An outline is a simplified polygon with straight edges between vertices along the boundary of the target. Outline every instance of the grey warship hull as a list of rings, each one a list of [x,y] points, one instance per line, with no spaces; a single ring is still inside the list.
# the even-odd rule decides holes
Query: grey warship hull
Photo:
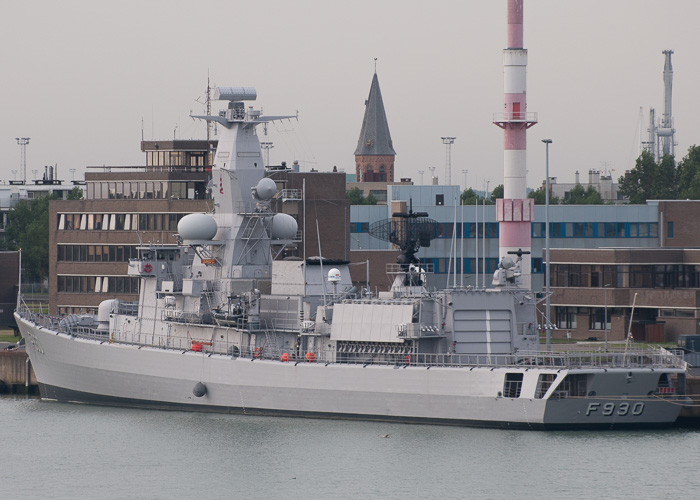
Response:
[[[664,427],[674,424],[683,401],[657,396],[659,373],[651,368],[599,369],[568,369],[504,366],[476,366],[394,365],[270,360],[114,343],[53,332],[17,317],[44,398],[49,400],[145,408],[281,416],[354,419],[520,429],[608,429]],[[562,381],[570,377],[586,377],[597,396],[571,397],[556,393],[557,383],[552,383],[549,393],[537,394],[537,381],[547,373]],[[523,383],[518,395],[503,395],[506,374],[523,374]],[[206,386],[206,394],[199,398],[192,394],[197,382]],[[643,396],[621,396],[621,389],[636,394],[652,394]]]
[[[16,316],[43,398],[64,401],[169,409],[450,424],[486,427],[534,429],[655,427],[673,425],[682,407],[684,371],[682,359],[662,350],[558,354],[539,352],[535,293],[517,281],[522,269],[522,251],[515,262],[505,255],[490,288],[456,288],[428,291],[425,277],[432,269],[415,254],[437,234],[437,226],[427,212],[398,212],[371,231],[401,248],[401,254],[389,272],[395,276],[391,289],[375,294],[352,285],[348,261],[310,258],[275,259],[287,245],[294,244],[298,227],[292,215],[272,212],[271,201],[283,187],[267,176],[255,127],[281,117],[267,117],[243,102],[256,99],[255,88],[225,87],[216,90],[216,99],[228,101],[227,109],[216,116],[200,117],[218,122],[222,129],[212,168],[212,213],[185,215],[178,223],[178,244],[138,246],[139,257],[128,262],[128,274],[139,279],[139,301],[131,304],[112,299],[102,301],[95,317],[71,316],[62,318],[33,314],[19,298]]]

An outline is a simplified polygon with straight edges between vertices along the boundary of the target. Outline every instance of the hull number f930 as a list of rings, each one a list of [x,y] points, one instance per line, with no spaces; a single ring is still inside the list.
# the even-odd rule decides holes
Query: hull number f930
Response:
[[[630,414],[634,416],[638,416],[642,414],[645,407],[644,403],[639,402],[632,405],[630,403],[624,402],[618,404],[610,403],[600,404],[602,403],[589,403],[586,414],[587,417],[595,413],[599,412],[604,416],[610,416],[614,415],[621,416],[626,416]]]

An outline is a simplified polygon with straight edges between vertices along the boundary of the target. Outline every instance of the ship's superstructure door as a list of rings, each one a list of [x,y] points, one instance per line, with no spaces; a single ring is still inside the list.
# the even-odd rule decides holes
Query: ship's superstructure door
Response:
[[[453,315],[454,333],[454,349],[457,354],[511,354],[512,315],[510,310],[455,310]]]

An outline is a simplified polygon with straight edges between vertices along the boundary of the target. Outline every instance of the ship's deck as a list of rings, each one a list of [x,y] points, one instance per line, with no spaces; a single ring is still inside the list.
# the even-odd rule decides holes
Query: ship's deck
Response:
[[[191,337],[171,337],[165,342],[159,336],[143,335],[133,335],[128,339],[114,332],[100,332],[95,329],[77,326],[68,327],[60,324],[60,317],[32,313],[25,309],[19,315],[46,329],[74,337],[108,343],[139,346],[180,351],[185,352],[189,351],[200,352],[209,356],[215,355],[274,360],[297,363],[305,362],[357,364],[361,365],[420,366],[430,367],[497,368],[511,367],[515,368],[590,369],[616,369],[631,368],[684,370],[686,365],[678,351],[632,343],[629,348],[616,347],[556,352],[532,351],[522,351],[512,354],[494,354],[424,353],[408,352],[399,354],[382,352],[382,345],[374,346],[368,343],[352,352],[339,352],[335,349],[319,349],[308,351],[292,348],[281,349],[244,347],[228,342],[214,340],[214,335],[207,339]],[[216,325],[210,325],[213,334]]]

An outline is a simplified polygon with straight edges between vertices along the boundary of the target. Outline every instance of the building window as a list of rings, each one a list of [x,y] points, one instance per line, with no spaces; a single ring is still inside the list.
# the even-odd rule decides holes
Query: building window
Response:
[[[577,329],[577,307],[555,307],[555,323],[558,328],[565,329]]]
[[[658,236],[658,223],[649,223],[649,237],[653,238],[657,238]]]
[[[607,238],[611,238],[616,236],[616,224],[614,223],[605,223],[605,237]]]
[[[563,228],[564,224],[562,223],[551,223],[550,221],[550,238],[559,238],[564,236],[562,233]]]
[[[543,223],[539,223],[535,222],[533,223],[532,224],[532,237],[535,238],[541,238],[545,237],[545,228],[544,230],[545,224]]]
[[[386,202],[387,200],[387,190],[370,190],[370,194],[371,194],[375,197],[378,202]]]
[[[543,259],[541,258],[534,258],[531,260],[532,266],[531,273],[534,274],[541,274],[544,272]]]
[[[439,223],[438,226],[438,236],[441,238],[452,238],[453,232],[453,227],[454,227],[452,223]]]
[[[670,238],[674,238],[674,222],[672,221],[668,221],[667,224],[667,238],[672,239]]]
[[[591,308],[589,316],[589,330],[605,330],[605,325],[604,321],[605,317],[605,308]]]
[[[444,194],[436,194],[436,206],[444,206]]]
[[[486,226],[486,237],[491,238],[498,238],[499,236],[499,224],[497,223],[487,223]]]

